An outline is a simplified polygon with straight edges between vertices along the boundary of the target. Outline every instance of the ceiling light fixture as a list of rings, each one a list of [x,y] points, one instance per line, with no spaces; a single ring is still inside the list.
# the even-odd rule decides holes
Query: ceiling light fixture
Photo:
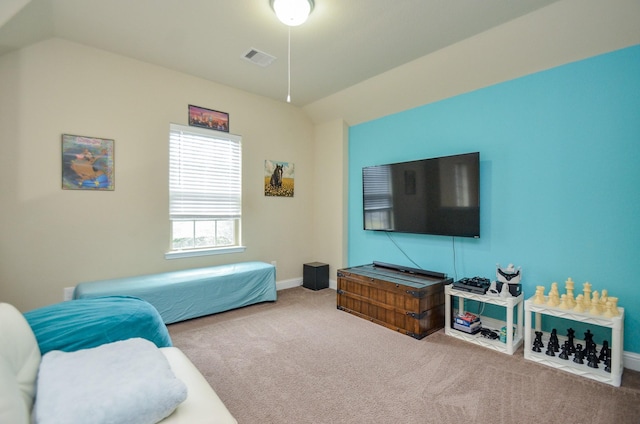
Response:
[[[291,81],[291,27],[301,25],[306,21],[314,6],[314,0],[270,0],[271,7],[280,21],[289,27],[288,30],[288,87],[287,102],[290,103],[291,99],[290,93]]]
[[[271,6],[279,20],[286,25],[291,26],[298,26],[304,23],[313,9],[314,4],[314,0],[270,0]]]

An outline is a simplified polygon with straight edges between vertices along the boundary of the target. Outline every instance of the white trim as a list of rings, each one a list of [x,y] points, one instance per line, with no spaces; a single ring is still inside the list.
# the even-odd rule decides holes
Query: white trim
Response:
[[[635,371],[640,371],[640,354],[632,352],[623,352],[623,367]]]
[[[337,280],[331,280],[330,278],[329,283],[329,288],[330,288],[337,291]]]
[[[303,280],[300,276],[299,278],[297,278],[276,282],[276,287],[277,291],[296,287],[303,285]],[[337,290],[337,280],[329,280],[329,289]]]
[[[301,286],[303,282],[301,278],[295,278],[293,279],[292,279],[276,282],[276,290],[282,290],[296,287]]]
[[[165,259],[176,259],[193,257],[214,255],[234,253],[242,253],[246,250],[246,246],[236,246],[232,247],[215,248],[205,249],[183,250],[170,251],[165,253]]]

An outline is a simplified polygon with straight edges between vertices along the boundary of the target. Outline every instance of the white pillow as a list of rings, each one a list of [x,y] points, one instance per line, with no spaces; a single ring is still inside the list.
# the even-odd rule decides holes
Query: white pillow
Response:
[[[95,348],[79,350],[74,352],[51,351],[43,356],[38,375],[36,396],[34,408],[34,422],[38,424],[109,423],[153,424],[170,415],[178,405],[187,398],[187,386],[175,377],[166,358],[154,344],[147,340],[139,338],[105,344]]]

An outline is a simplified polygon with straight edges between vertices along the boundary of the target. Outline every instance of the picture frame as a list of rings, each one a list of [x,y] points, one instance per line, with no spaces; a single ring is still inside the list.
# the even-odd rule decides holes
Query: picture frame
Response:
[[[94,137],[63,134],[61,142],[62,152],[62,189],[71,190],[113,191],[115,187],[114,180],[114,140]]]
[[[188,121],[190,126],[210,129],[225,132],[229,132],[229,114],[224,112],[214,110],[192,105],[188,105]]]
[[[295,175],[295,167],[294,163],[282,161],[265,160],[264,173],[264,192],[265,196],[284,197],[294,197]]]

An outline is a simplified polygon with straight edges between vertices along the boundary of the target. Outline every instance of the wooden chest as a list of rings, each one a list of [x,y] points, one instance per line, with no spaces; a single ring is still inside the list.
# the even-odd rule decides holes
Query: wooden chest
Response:
[[[444,285],[451,283],[451,279],[443,279],[401,272],[379,267],[371,264],[337,270],[337,308],[391,329],[401,332],[415,338],[420,339],[444,327]]]

